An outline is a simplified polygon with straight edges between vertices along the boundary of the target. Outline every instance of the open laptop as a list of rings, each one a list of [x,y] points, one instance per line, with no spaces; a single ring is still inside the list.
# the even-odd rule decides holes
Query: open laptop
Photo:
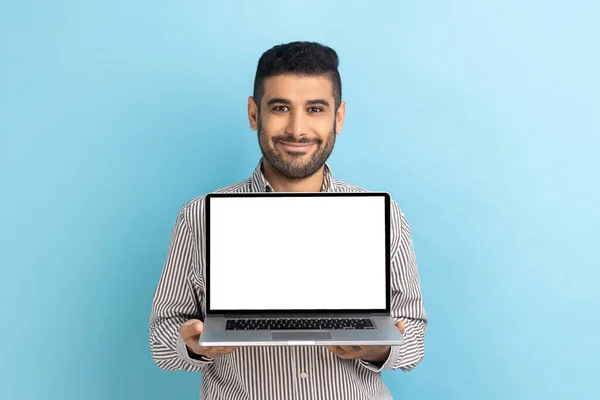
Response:
[[[200,346],[353,345],[399,345],[403,338],[390,315],[390,196],[386,193],[271,193],[209,194],[205,200],[206,236],[206,316],[199,342]]]

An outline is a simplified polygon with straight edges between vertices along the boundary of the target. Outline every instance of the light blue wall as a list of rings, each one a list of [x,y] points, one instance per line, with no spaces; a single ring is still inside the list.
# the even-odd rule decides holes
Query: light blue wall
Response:
[[[430,323],[426,340],[426,359],[413,373],[384,373],[395,399],[599,399],[599,243],[600,7],[596,1],[402,1],[245,2],[161,1],[2,1],[0,6],[0,287],[1,327],[0,399],[198,399],[198,374],[161,372],[150,359],[147,334],[151,298],[161,270],[175,214],[186,200],[250,176],[260,154],[255,136],[246,123],[246,105],[258,56],[271,45],[294,40],[318,40],[339,51],[348,119],[330,162],[337,177],[370,189],[391,191],[411,223]]]

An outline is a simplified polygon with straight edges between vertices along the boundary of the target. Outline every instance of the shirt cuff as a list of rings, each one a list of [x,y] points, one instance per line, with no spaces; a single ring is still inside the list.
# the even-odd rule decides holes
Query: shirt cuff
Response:
[[[391,346],[390,352],[388,357],[386,361],[382,365],[380,364],[376,365],[370,362],[365,361],[359,358],[359,362],[368,369],[374,372],[380,372],[386,370],[391,370],[395,364],[397,359],[399,358],[400,352],[400,346]]]
[[[187,346],[181,336],[178,336],[177,343],[177,353],[179,357],[191,365],[198,367],[203,367],[211,363],[215,360],[213,358],[209,358],[202,355],[191,354],[188,350]]]

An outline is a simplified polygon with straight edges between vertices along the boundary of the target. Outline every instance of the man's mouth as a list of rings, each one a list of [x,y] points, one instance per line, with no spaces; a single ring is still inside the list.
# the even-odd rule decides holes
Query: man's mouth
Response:
[[[291,152],[304,152],[310,149],[311,147],[316,145],[317,144],[313,142],[303,143],[293,142],[279,141],[279,142],[284,149]]]

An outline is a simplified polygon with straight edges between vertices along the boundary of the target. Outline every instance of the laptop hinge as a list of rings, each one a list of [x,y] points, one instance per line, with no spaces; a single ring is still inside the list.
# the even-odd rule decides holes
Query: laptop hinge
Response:
[[[382,312],[371,312],[369,313],[325,313],[321,314],[307,313],[292,313],[268,314],[257,314],[235,313],[229,313],[225,314],[221,313],[207,313],[207,317],[212,318],[284,318],[317,318],[340,317],[370,317],[377,316],[375,317],[384,316],[382,317],[390,316],[390,313]]]

